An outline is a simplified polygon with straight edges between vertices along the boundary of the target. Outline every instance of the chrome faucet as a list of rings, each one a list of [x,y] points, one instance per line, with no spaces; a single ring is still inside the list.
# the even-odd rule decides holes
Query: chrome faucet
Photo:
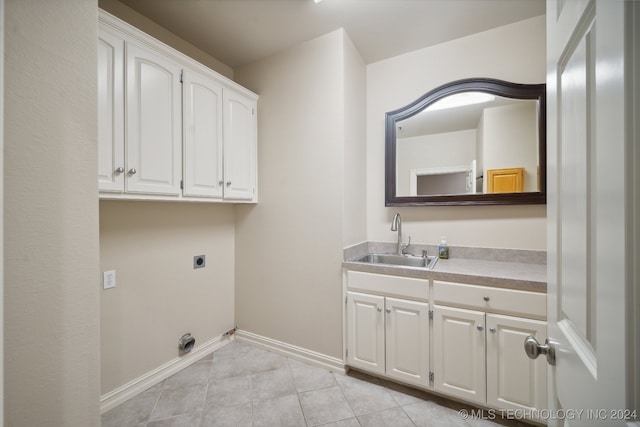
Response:
[[[398,236],[397,243],[397,254],[403,255],[406,248],[407,249],[410,244],[411,239],[409,236],[409,242],[405,245],[402,244],[401,217],[399,213],[396,213],[393,218],[391,225],[391,231],[397,231]]]

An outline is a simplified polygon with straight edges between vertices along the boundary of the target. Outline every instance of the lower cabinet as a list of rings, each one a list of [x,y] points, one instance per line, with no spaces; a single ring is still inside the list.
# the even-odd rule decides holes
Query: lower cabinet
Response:
[[[434,390],[472,402],[484,404],[486,400],[486,359],[485,352],[486,344],[484,328],[485,316],[484,312],[447,307],[435,306],[433,318],[433,348]]]
[[[364,369],[409,383],[425,386],[429,386],[429,305],[426,303],[354,292],[347,292],[347,328],[348,340],[347,363],[351,366]]]
[[[487,405],[507,409],[541,409],[547,407],[547,367],[546,358],[529,359],[523,351],[523,342],[528,335],[533,335],[539,340],[543,340],[547,336],[546,329],[546,322],[542,321],[492,314],[486,314],[487,382]]]
[[[542,341],[546,335],[546,295],[542,293],[447,282],[422,280],[349,271],[347,275],[346,326],[347,365],[457,398],[477,405],[506,410],[526,410],[546,408],[547,366],[544,358],[530,360],[522,348],[526,336],[531,335]],[[406,290],[406,298],[397,298],[404,295],[399,288]]]
[[[546,322],[463,309],[435,305],[433,319],[433,340],[434,390],[472,402],[502,409],[533,409],[546,407],[546,362],[542,359],[530,360],[523,351],[523,342],[528,335],[533,335],[540,339],[546,336]]]

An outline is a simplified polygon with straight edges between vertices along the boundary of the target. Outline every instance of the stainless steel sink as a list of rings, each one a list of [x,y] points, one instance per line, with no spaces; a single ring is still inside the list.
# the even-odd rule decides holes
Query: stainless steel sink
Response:
[[[387,265],[402,266],[427,269],[433,269],[438,259],[436,256],[426,256],[426,257],[411,255],[387,254],[375,253],[371,253],[351,260],[354,262],[358,262],[376,264]]]

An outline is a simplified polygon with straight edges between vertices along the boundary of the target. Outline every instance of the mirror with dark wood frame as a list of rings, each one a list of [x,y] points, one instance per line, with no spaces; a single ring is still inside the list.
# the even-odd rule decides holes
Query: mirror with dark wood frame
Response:
[[[429,92],[410,104],[386,114],[385,181],[385,206],[531,204],[546,204],[546,84],[521,84],[486,78],[470,78],[445,84]]]

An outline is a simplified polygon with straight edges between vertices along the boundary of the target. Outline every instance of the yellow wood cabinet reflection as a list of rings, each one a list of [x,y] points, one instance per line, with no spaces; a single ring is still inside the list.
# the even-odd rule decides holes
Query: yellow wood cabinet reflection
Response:
[[[511,193],[522,192],[524,187],[524,167],[518,168],[491,169],[487,170],[487,193]]]

